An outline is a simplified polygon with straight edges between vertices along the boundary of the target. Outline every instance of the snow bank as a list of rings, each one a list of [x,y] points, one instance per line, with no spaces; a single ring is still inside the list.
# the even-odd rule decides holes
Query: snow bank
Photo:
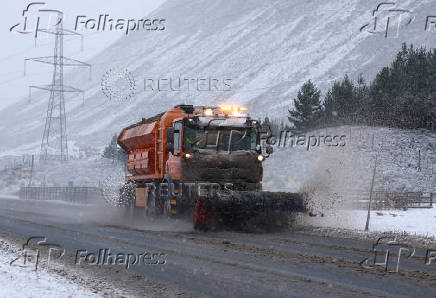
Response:
[[[380,232],[405,232],[414,235],[429,237],[436,237],[436,208],[430,209],[410,209],[407,211],[392,210],[394,211],[372,211],[370,217],[370,223],[369,230]],[[363,230],[366,222],[367,211],[361,210],[350,210],[348,211],[339,212],[333,216],[329,215],[322,217],[312,217],[314,218],[303,217],[299,219],[299,223],[303,225],[307,225],[316,227],[335,228],[354,230]]]
[[[0,239],[1,244],[0,251],[0,297],[99,297],[90,290],[63,277],[46,271],[42,268],[35,272],[32,267],[25,267],[11,266],[10,262],[19,256],[15,253],[10,251],[10,244]]]

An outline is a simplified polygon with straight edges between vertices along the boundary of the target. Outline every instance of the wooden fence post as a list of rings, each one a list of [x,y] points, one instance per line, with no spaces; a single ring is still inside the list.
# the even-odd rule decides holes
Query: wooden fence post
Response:
[[[365,227],[365,231],[368,231],[369,229],[370,214],[371,208],[372,199],[373,193],[373,189],[375,180],[377,164],[377,160],[378,156],[376,155],[375,161],[373,175],[370,190],[370,196],[369,200],[367,218]]]

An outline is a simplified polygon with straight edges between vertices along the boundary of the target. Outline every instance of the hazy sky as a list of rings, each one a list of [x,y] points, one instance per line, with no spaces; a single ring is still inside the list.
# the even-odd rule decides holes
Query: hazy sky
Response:
[[[9,30],[14,24],[23,23],[22,12],[31,1],[13,0],[15,1],[3,1],[0,13],[0,38],[3,42],[0,51],[0,61],[1,65],[0,72],[0,109],[15,102],[28,95],[28,85],[49,84],[52,68],[48,65],[37,65],[40,63],[28,63],[26,76],[24,76],[24,58],[53,55],[54,35],[39,34],[36,49],[34,41],[33,34],[20,34]],[[61,10],[64,14],[64,27],[73,30],[77,15],[85,15],[90,18],[97,19],[100,14],[108,14],[115,19],[122,18],[127,19],[131,18],[139,19],[152,11],[166,0],[76,0],[72,1],[64,0],[38,0],[46,3],[45,8]],[[80,52],[80,38],[74,37],[64,37],[64,55],[75,59],[86,60],[102,50],[122,36],[123,32],[111,31],[107,32],[85,31],[80,31],[84,36],[84,51]]]

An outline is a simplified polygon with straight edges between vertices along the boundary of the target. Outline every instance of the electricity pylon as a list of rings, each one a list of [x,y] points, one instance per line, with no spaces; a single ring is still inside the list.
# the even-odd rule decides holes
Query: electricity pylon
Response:
[[[82,35],[70,30],[63,29],[63,13],[58,13],[58,21],[54,30],[44,29],[37,30],[48,34],[53,34],[55,37],[54,56],[49,56],[24,59],[26,64],[27,61],[34,61],[47,64],[52,64],[54,68],[53,70],[52,81],[50,85],[34,86],[29,86],[29,100],[32,87],[33,88],[49,91],[50,95],[46,115],[44,131],[41,144],[41,160],[53,159],[68,160],[68,142],[67,137],[65,103],[64,93],[69,92],[76,92],[84,94],[84,91],[70,86],[64,85],[64,66],[78,66],[91,67],[91,65],[74,59],[68,58],[63,56],[63,35],[75,35],[80,36]]]

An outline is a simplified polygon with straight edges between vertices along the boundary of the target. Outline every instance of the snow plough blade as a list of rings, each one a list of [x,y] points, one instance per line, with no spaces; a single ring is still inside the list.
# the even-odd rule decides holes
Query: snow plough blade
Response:
[[[277,211],[286,212],[305,212],[304,200],[304,196],[298,193],[277,192],[257,191],[232,191],[234,192],[224,194],[219,193],[212,199],[215,211],[222,213],[254,212],[262,213],[263,212]]]

